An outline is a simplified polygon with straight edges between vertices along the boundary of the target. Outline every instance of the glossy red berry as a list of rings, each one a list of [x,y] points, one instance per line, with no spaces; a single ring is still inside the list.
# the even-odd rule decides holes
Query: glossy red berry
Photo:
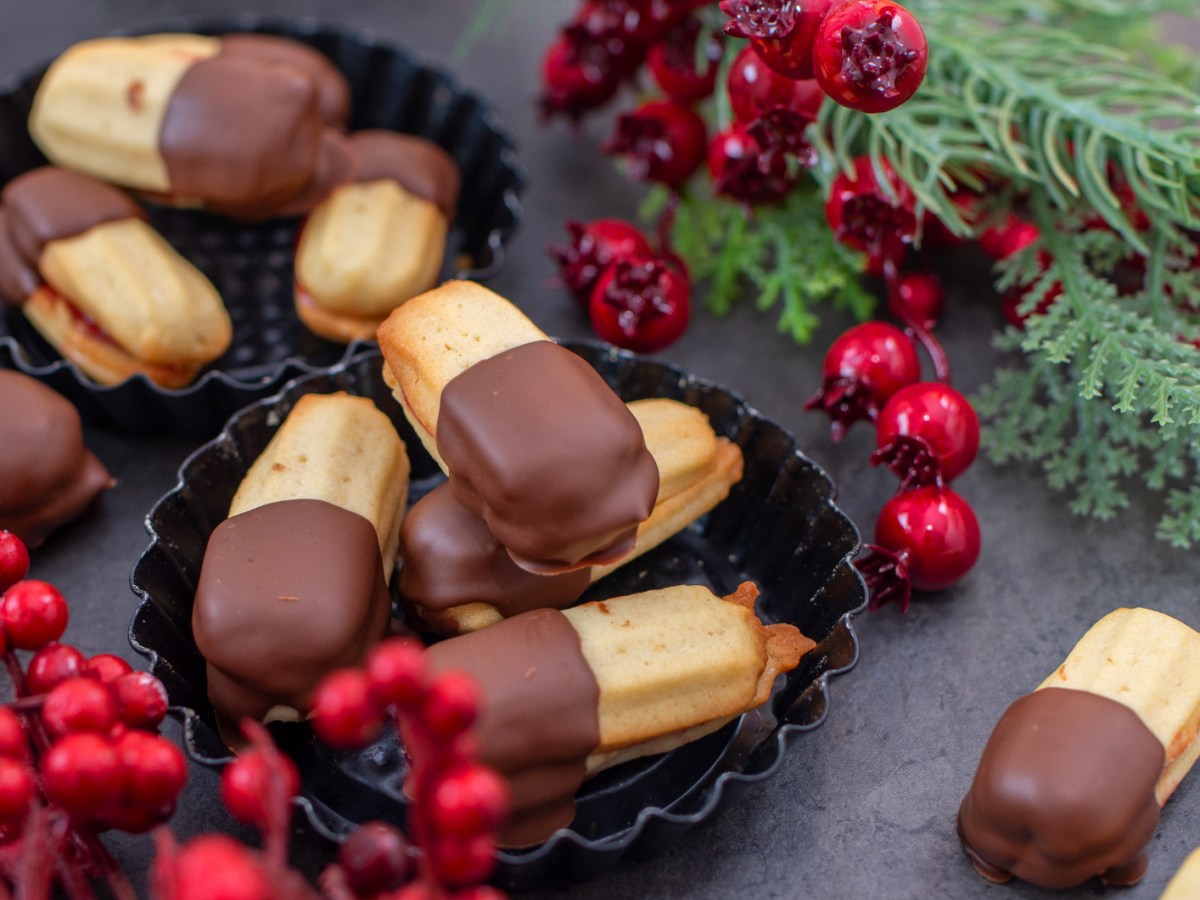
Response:
[[[123,785],[121,764],[111,742],[96,733],[72,733],[58,740],[42,758],[41,768],[45,789],[51,802],[74,816],[86,818],[96,814],[119,799]]]
[[[84,676],[88,659],[72,645],[56,642],[52,642],[36,652],[28,663],[26,674],[26,689],[29,694],[42,694],[47,693],[59,684],[69,679]]]
[[[940,278],[932,272],[911,272],[902,274],[891,280],[888,285],[888,307],[891,314],[905,324],[914,324],[929,330],[935,326],[944,309],[944,295]]]
[[[42,721],[52,736],[60,736],[76,732],[89,732],[106,735],[118,721],[118,705],[110,688],[93,680],[76,676],[60,683],[47,694],[41,710]]]
[[[873,321],[852,327],[836,339],[827,352],[823,364],[823,382],[821,391],[804,404],[806,409],[820,409],[831,417],[834,440],[840,439],[846,427],[861,419],[874,420],[887,400],[901,388],[920,379],[920,364],[914,344],[903,331],[889,324]]]
[[[88,658],[84,669],[84,674],[104,684],[112,684],[120,677],[133,671],[131,665],[120,657],[113,654],[101,653]]]
[[[371,700],[378,709],[393,707],[408,709],[420,703],[423,698],[428,677],[425,649],[418,641],[407,639],[389,639],[377,645],[368,656],[365,667]]]
[[[174,889],[171,893],[172,900],[275,900],[278,894],[263,865],[250,850],[232,838],[222,835],[204,835],[191,841],[182,848],[174,859],[169,881]]]
[[[20,717],[8,707],[0,706],[0,758],[23,760],[28,756],[29,744],[25,729]]]
[[[722,0],[719,8],[733,19],[725,26],[726,33],[736,36],[749,38],[754,52],[775,72],[792,79],[811,79],[814,75],[814,44],[821,24],[833,5],[833,0]]]
[[[606,266],[618,259],[652,255],[652,248],[646,236],[634,224],[618,219],[602,219],[586,223],[570,220],[565,224],[571,237],[570,244],[550,246],[549,252],[558,264],[561,278],[580,303],[586,307],[596,283]]]
[[[0,615],[10,644],[17,649],[37,650],[61,637],[67,626],[69,615],[66,601],[58,590],[44,581],[30,579],[16,583],[6,591],[0,604]]]
[[[362,670],[344,669],[330,674],[317,686],[312,699],[312,724],[319,738],[334,747],[351,748],[365,746],[377,737],[382,727],[382,710],[372,701],[370,680]]]
[[[1019,219],[1015,214],[1009,213],[1002,221],[984,230],[979,239],[980,246],[984,253],[996,260],[1005,259],[1038,242],[1041,238],[1040,229],[1033,223]]]
[[[447,884],[454,887],[462,887],[477,884],[486,880],[494,871],[496,863],[494,848],[491,842],[485,837],[459,838],[441,834],[434,839],[429,853],[435,872]]]
[[[723,49],[722,37],[715,33],[709,34],[700,55],[696,52],[700,33],[700,22],[694,17],[690,17],[668,29],[661,40],[651,46],[647,55],[647,64],[655,81],[667,96],[680,103],[689,104],[698,102],[713,93]],[[702,67],[698,68],[698,60],[702,60]]]
[[[775,109],[786,109],[796,113],[811,121],[816,119],[825,94],[813,80],[794,80],[779,74],[765,64],[752,47],[745,47],[735,58],[730,68],[726,82],[732,112],[737,121],[747,124]]]
[[[352,891],[359,897],[369,897],[398,887],[406,881],[413,869],[407,842],[399,830],[383,822],[368,822],[360,826],[347,837],[338,850],[338,862]]]
[[[559,36],[547,49],[542,62],[542,93],[540,106],[544,115],[562,114],[574,119],[607,103],[617,92],[622,74],[619,62],[605,45],[577,31],[568,30]]]
[[[928,61],[928,47],[924,33],[915,17],[904,7],[890,0],[847,0],[831,10],[821,23],[816,35],[813,53],[813,67],[817,81],[831,99],[844,106],[867,113],[879,113],[893,109],[910,99],[923,81]]]
[[[430,813],[432,821],[441,832],[459,837],[471,837],[491,833],[505,820],[509,809],[509,793],[505,782],[493,769],[477,764],[466,764],[447,772],[437,783],[430,801]]]
[[[22,539],[12,532],[5,530],[0,530],[0,594],[10,587],[25,578],[29,570],[30,560],[27,548]]]
[[[168,699],[165,688],[159,680],[148,672],[130,672],[118,677],[111,685],[118,701],[120,720],[131,728],[156,729],[166,716],[168,709]]]
[[[261,751],[251,749],[229,764],[222,772],[220,787],[221,801],[236,820],[264,829],[268,826],[273,799],[294,797],[298,794],[300,783],[298,770],[292,760],[283,754],[274,754],[269,758]]]
[[[959,476],[970,466],[978,451],[980,432],[978,416],[965,396],[951,386],[936,382],[922,382],[901,388],[885,404],[878,417],[876,430],[878,447],[883,451],[898,437],[912,438],[921,442],[926,450],[937,462],[937,473],[946,483]]]
[[[980,551],[980,531],[974,511],[961,496],[948,487],[929,486],[899,493],[888,502],[880,513],[876,525],[876,542],[892,552],[906,557],[908,575],[915,590],[935,591],[947,588],[959,581],[974,566]]]
[[[916,235],[917,221],[915,213],[916,201],[911,191],[896,175],[886,160],[881,160],[880,169],[890,191],[885,189],[870,158],[864,156],[854,159],[854,173],[840,172],[835,179],[825,208],[827,220],[837,240],[868,254],[867,271],[874,275],[883,275],[890,265],[898,267]]]
[[[700,116],[689,107],[670,101],[651,101],[618,118],[613,133],[603,146],[604,152],[624,157],[630,176],[636,179],[659,182],[671,187],[677,187],[687,180],[704,159],[706,147],[706,127]]]
[[[593,329],[601,339],[630,350],[647,353],[663,349],[678,339],[686,329],[690,317],[691,295],[690,279],[672,260],[659,256],[619,259],[606,269],[596,284],[589,305],[589,315]]]
[[[115,750],[123,772],[124,780],[123,801],[151,812],[161,821],[171,814],[187,780],[188,767],[183,752],[173,743],[160,735],[138,730],[128,730],[115,740]]]
[[[716,193],[750,205],[756,205],[778,201],[789,193],[795,183],[784,154],[771,154],[765,151],[750,131],[749,127],[735,122],[730,128],[716,135],[709,147],[708,166]]]
[[[33,774],[26,763],[12,758],[0,758],[0,823],[10,824],[21,822],[25,817],[34,798],[36,787]]]
[[[462,672],[452,671],[438,676],[429,686],[421,712],[426,727],[432,736],[443,744],[448,744],[468,729],[474,722],[478,712],[480,697],[479,688],[474,679]]]

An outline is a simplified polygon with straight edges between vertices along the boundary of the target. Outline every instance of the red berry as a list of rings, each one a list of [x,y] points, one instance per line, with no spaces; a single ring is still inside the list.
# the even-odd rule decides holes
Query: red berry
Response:
[[[889,263],[898,267],[917,232],[916,202],[911,190],[896,175],[885,159],[881,161],[882,173],[891,189],[891,194],[882,186],[870,157],[863,156],[855,159],[853,176],[841,171],[834,181],[826,206],[826,218],[838,241],[868,254],[867,272],[876,275],[883,275]]]
[[[710,146],[708,154],[708,166],[716,193],[750,205],[756,205],[778,201],[788,194],[797,182],[791,171],[785,154],[764,148],[750,127],[736,122],[729,129],[717,135]]]
[[[903,387],[890,398],[880,413],[877,423],[877,444],[882,450],[898,436],[910,437],[920,440],[937,460],[940,477],[950,482],[967,469],[975,457],[979,446],[980,430],[978,418],[967,398],[950,386],[937,382],[924,382]]]
[[[484,882],[494,871],[496,862],[493,844],[486,838],[478,837],[465,839],[448,836],[437,836],[429,852],[434,870],[443,881],[453,887],[464,887]]]
[[[24,819],[34,798],[36,788],[33,773],[25,763],[11,758],[0,758],[0,821],[7,824],[20,822]]]
[[[84,676],[87,661],[83,654],[71,645],[53,642],[38,650],[30,660],[26,671],[26,689],[29,694],[42,694],[47,693],[59,684],[69,679]]]
[[[66,601],[58,590],[44,581],[30,579],[18,582],[6,591],[0,604],[0,615],[10,644],[17,649],[38,650],[52,641],[58,640],[65,631],[69,616]]]
[[[412,867],[405,838],[397,829],[383,822],[369,822],[360,826],[346,838],[338,850],[338,862],[345,874],[347,884],[358,897],[367,897],[399,887],[410,875]]]
[[[230,813],[239,821],[264,829],[269,825],[272,801],[282,798],[290,799],[298,794],[300,785],[299,773],[293,761],[281,753],[273,754],[271,758],[256,750],[250,750],[230,763],[222,772],[220,788],[221,800]]]
[[[86,662],[84,674],[97,680],[104,684],[112,684],[120,677],[133,671],[131,665],[123,659],[113,654],[103,653],[90,657]]]
[[[543,93],[539,103],[544,115],[561,113],[576,120],[584,113],[604,105],[614,96],[619,87],[621,74],[619,65],[607,47],[577,30],[566,30],[548,48],[542,62],[542,79]]]
[[[652,256],[617,260],[606,269],[596,284],[589,305],[591,325],[601,339],[630,350],[646,353],[662,349],[677,340],[686,329],[690,314],[690,278],[666,257]]]
[[[917,20],[907,9],[891,0],[847,0],[829,13],[821,23],[816,35],[813,53],[813,66],[816,79],[829,97],[839,104],[867,113],[879,113],[893,109],[910,99],[924,79],[928,58],[928,48],[925,36]]]
[[[727,79],[727,88],[733,115],[738,122],[749,123],[774,109],[782,108],[794,112],[811,121],[816,119],[825,94],[813,80],[793,80],[777,73],[765,64],[752,47],[745,47],[733,61]]]
[[[634,45],[647,46],[660,39],[669,25],[678,21],[689,12],[689,4],[673,0],[586,0],[576,20],[577,26],[598,37],[616,38]]]
[[[814,74],[814,45],[820,26],[833,4],[833,0],[722,0],[720,8],[734,20],[726,25],[726,33],[749,38],[754,52],[772,69],[783,76],[794,79],[811,79]]]
[[[709,35],[703,49],[704,69],[698,70],[697,43],[700,31],[699,19],[690,17],[668,29],[662,39],[650,47],[647,57],[647,64],[658,86],[673,100],[686,104],[698,102],[713,92],[723,48],[721,35],[713,33]]]
[[[924,591],[936,591],[950,587],[965,575],[974,565],[980,552],[980,532],[975,514],[964,499],[948,487],[928,486],[898,493],[883,507],[876,524],[876,542],[894,553],[905,556],[909,577],[914,588]]]
[[[42,759],[41,768],[45,789],[50,801],[74,816],[85,818],[99,813],[107,806],[117,801],[122,791],[122,767],[112,744],[105,738],[93,733],[75,733],[67,735],[56,742]]]
[[[913,343],[903,331],[889,324],[871,321],[852,327],[836,339],[825,356],[823,364],[823,383],[821,391],[805,403],[805,409],[821,409],[831,417],[834,440],[839,439],[847,426],[861,419],[875,419],[884,403],[901,388],[920,379],[920,363]]]
[[[421,711],[427,728],[434,738],[447,744],[467,730],[474,722],[478,711],[480,695],[478,686],[473,678],[462,672],[452,671],[438,676],[430,685]]]
[[[118,720],[118,705],[109,687],[87,678],[75,677],[67,680],[56,686],[47,694],[41,710],[42,721],[52,736],[59,736],[76,732],[90,732],[98,734],[107,734]]]
[[[28,755],[29,743],[20,717],[8,707],[0,706],[0,758],[19,760],[25,759]]]
[[[940,280],[937,275],[931,272],[913,272],[900,275],[888,284],[888,307],[893,316],[907,324],[914,324],[926,329],[933,328],[941,315],[944,305],[944,294]]]
[[[614,132],[601,148],[607,153],[624,156],[631,178],[653,181],[676,187],[686,181],[704,159],[706,144],[706,130],[704,122],[692,108],[670,101],[651,101],[618,118]]]
[[[506,783],[493,769],[477,764],[467,764],[447,772],[437,782],[432,795],[430,809],[431,819],[441,832],[458,837],[472,837],[491,833],[503,822],[508,813],[510,800]]]
[[[586,306],[596,283],[604,269],[612,262],[622,258],[651,255],[652,251],[649,241],[637,227],[625,221],[616,219],[601,219],[586,224],[570,220],[566,224],[572,241],[566,246],[551,246],[548,253],[557,261],[563,281],[579,302]]]
[[[0,592],[4,592],[10,587],[25,578],[29,568],[30,559],[26,545],[16,534],[6,530],[0,530]]]
[[[391,639],[378,644],[368,656],[365,667],[372,702],[380,709],[391,707],[410,708],[418,704],[423,698],[428,675],[424,647],[418,641],[407,639]]]
[[[180,850],[174,861],[170,882],[175,887],[170,900],[274,900],[278,895],[264,867],[250,850],[232,838],[222,835],[204,835],[191,841]]]
[[[131,728],[156,729],[165,717],[168,710],[168,699],[165,688],[156,677],[147,672],[131,672],[118,677],[112,685],[118,701],[120,720]]]
[[[1041,238],[1040,229],[1035,224],[1019,219],[1014,213],[1009,213],[1003,221],[984,230],[979,239],[981,249],[990,257],[996,260],[1005,259],[1038,242]]]
[[[178,746],[160,735],[138,730],[129,730],[116,739],[115,748],[124,776],[123,798],[127,804],[152,812],[159,821],[169,817],[186,783],[188,770],[186,759]]]
[[[314,730],[322,740],[334,747],[349,748],[365,746],[378,736],[382,725],[382,712],[371,698],[371,684],[365,673],[359,670],[343,669],[330,674],[317,686],[312,699],[312,718]]]

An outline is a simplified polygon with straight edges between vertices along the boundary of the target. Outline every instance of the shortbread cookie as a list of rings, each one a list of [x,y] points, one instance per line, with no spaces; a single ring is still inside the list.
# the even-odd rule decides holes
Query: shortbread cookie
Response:
[[[1132,884],[1142,877],[1149,861],[1144,849],[1157,828],[1160,807],[1196,759],[1200,708],[1200,634],[1173,618],[1148,609],[1136,608],[1111,612],[1088,631],[1060,667],[1031,694],[1017,700],[1001,718],[984,751],[975,779],[959,811],[959,832],[969,856],[981,874],[993,881],[1006,881],[1015,876],[1044,887],[1063,888],[1080,884],[1095,876],[1110,884]]]
[[[69,170],[46,166],[13,179],[3,190],[3,216],[0,226],[0,286],[10,302],[21,304],[26,317],[51,344],[99,384],[115,384],[141,372],[161,386],[175,389],[191,382],[203,366],[221,356],[232,340],[232,325],[218,293],[205,276],[171,247],[146,221],[143,211],[121,191]]]
[[[282,39],[259,36],[225,40],[189,34],[166,34],[141,37],[103,38],[78,43],[61,55],[47,71],[35,96],[28,127],[36,143],[51,161],[107,181],[150,194],[172,204],[201,206],[247,219],[297,211],[296,198],[307,195],[311,207],[346,176],[346,143],[339,133],[345,122],[349,91],[337,70],[312,59],[315,52],[299,45],[281,50]]]
[[[591,583],[656,547],[720,503],[742,476],[743,461],[740,449],[726,438],[718,438],[702,411],[668,399],[648,399],[627,404],[642,428],[645,441],[659,469],[659,494],[652,514],[638,526],[635,552],[614,564],[555,575],[536,575],[517,566],[481,520],[456,501],[447,484],[439,486],[414,505],[400,529],[403,564],[398,584],[401,597],[432,629],[449,635],[474,631],[512,615],[536,608],[564,608],[575,602]]]
[[[481,760],[501,772],[509,782],[514,810],[499,839],[503,846],[527,846],[544,840],[574,817],[574,794],[586,776],[628,759],[669,750],[711,732],[767,700],[777,675],[792,670],[814,644],[791,625],[763,625],[752,611],[758,590],[748,582],[727,598],[719,598],[702,586],[681,586],[584,605],[567,611],[537,610],[509,618],[486,630],[436,643],[428,652],[436,670],[462,669],[477,678],[485,697],[476,730]]]
[[[229,517],[278,501],[300,499],[323,500],[365,517],[376,529],[385,577],[389,581],[396,563],[401,518],[406,505],[410,468],[405,446],[387,416],[368,398],[338,393],[302,395],[269,443],[245,475],[231,503]]]
[[[319,680],[337,668],[361,666],[369,649],[384,635],[390,614],[390,599],[381,564],[377,531],[365,517],[320,499],[292,499],[260,506],[223,521],[212,533],[205,552],[193,607],[192,626],[197,646],[207,663],[207,690],[225,737],[232,747],[239,741],[237,723],[245,716],[261,721],[298,720]]]
[[[1190,854],[1172,878],[1159,900],[1194,900],[1200,896],[1200,848]]]
[[[0,529],[13,532],[31,547],[38,547],[53,530],[79,516],[96,497],[116,483],[106,468],[84,444],[79,413],[65,398],[34,379],[14,371],[0,370]]]
[[[489,529],[520,567],[548,574],[616,561],[632,552],[638,524],[650,515],[658,492],[658,471],[636,420],[603,379],[579,357],[549,340],[510,302],[471,282],[451,282],[407,302],[391,314],[378,333],[386,362],[385,376],[423,440],[434,445],[457,500],[486,521]]]
[[[436,284],[442,266],[448,230],[454,216],[461,178],[453,159],[438,146],[422,138],[381,131],[366,131],[349,136],[355,162],[354,180],[335,189],[307,218],[296,253],[296,310],[307,328],[325,337],[343,342],[372,339],[391,310]]]

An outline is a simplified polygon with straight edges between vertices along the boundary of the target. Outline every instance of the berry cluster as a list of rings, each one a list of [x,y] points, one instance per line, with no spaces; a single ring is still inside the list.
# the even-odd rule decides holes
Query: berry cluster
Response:
[[[28,897],[48,895],[54,881],[70,896],[90,896],[88,878],[103,877],[116,897],[133,897],[132,889],[96,836],[99,832],[113,828],[132,833],[144,832],[165,821],[173,811],[187,778],[187,762],[178,747],[155,732],[167,713],[167,695],[161,683],[148,673],[134,672],[124,660],[106,653],[88,658],[72,645],[61,642],[70,614],[61,592],[44,581],[27,578],[30,556],[18,536],[0,530],[0,646],[15,698],[0,708],[0,875]],[[17,651],[33,653],[23,666]]]
[[[928,53],[924,36],[914,17],[898,4],[884,0],[724,0],[718,5],[700,0],[585,0],[572,21],[563,27],[542,62],[543,111],[577,118],[608,103],[644,66],[661,94],[619,115],[602,149],[623,159],[629,176],[680,191],[706,161],[714,192],[750,208],[784,201],[818,160],[807,135],[825,97],[864,112],[883,112],[908,100],[923,80]],[[675,340],[686,326],[687,271],[667,247],[657,255],[628,234],[629,226],[604,220],[585,226],[569,223],[574,245],[566,251],[556,250],[566,284],[588,306],[594,328],[602,338],[632,350],[655,351]],[[728,47],[725,35],[748,40],[728,65],[724,86],[734,121],[711,137],[698,105],[714,93]],[[603,268],[579,278],[609,252],[603,245],[623,243],[632,260],[607,279],[604,298],[595,299],[594,285]],[[675,208],[669,205],[658,231],[666,235]]]
[[[510,809],[507,785],[495,771],[473,760],[470,731],[479,710],[479,690],[472,678],[459,672],[430,673],[422,646],[413,640],[393,639],[374,648],[363,669],[341,670],[328,676],[314,692],[312,714],[313,728],[321,739],[335,747],[360,747],[378,736],[386,719],[396,719],[411,766],[405,789],[410,798],[409,831],[421,851],[414,871],[405,842],[397,832],[379,823],[364,826],[343,845],[338,864],[321,876],[328,896],[398,900],[502,900],[504,894],[483,884],[495,868],[494,836]],[[415,874],[416,880],[404,885]]]

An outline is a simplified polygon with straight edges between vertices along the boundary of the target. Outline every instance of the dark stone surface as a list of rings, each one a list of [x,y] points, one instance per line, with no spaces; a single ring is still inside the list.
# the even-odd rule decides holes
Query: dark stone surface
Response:
[[[1200,627],[1197,558],[1154,541],[1155,502],[1135,496],[1131,507],[1109,524],[1077,519],[1034,472],[979,463],[955,484],[978,512],[985,541],[976,570],[956,589],[916,602],[904,618],[891,609],[858,619],[863,659],[856,670],[833,684],[831,713],[825,725],[797,740],[782,769],[732,810],[692,833],[684,844],[652,860],[624,863],[597,881],[537,897],[841,898],[1050,897],[1024,884],[995,888],[975,876],[954,835],[954,816],[987,736],[1006,705],[1050,673],[1092,622],[1119,605],[1148,604]],[[489,95],[516,136],[530,178],[524,227],[511,245],[509,264],[491,286],[516,301],[552,335],[588,337],[588,325],[564,293],[549,286],[553,269],[542,248],[561,237],[564,219],[633,215],[642,190],[623,179],[595,148],[608,120],[589,122],[576,134],[562,124],[539,128],[533,106],[539,53],[569,4],[528,0],[454,66],[467,84]],[[133,440],[105,429],[89,428],[89,443],[121,482],[88,517],[54,537],[36,554],[34,574],[59,584],[73,606],[68,637],[86,652],[121,652],[138,663],[124,639],[135,599],[128,588],[128,571],[147,542],[141,521],[156,499],[174,483],[176,468],[197,442],[170,438]],[[892,476],[867,465],[873,435],[860,426],[840,445],[831,444],[821,418],[803,413],[801,403],[817,384],[822,350],[848,322],[833,314],[810,348],[800,348],[775,331],[773,321],[744,307],[725,320],[700,312],[685,337],[662,355],[701,376],[724,382],[791,430],[839,484],[841,503],[869,537],[874,516],[894,488]],[[433,59],[446,59],[476,4],[470,0],[325,0],[208,0],[0,0],[0,75],[15,73],[52,56],[74,41],[115,29],[147,26],[177,14],[256,11],[317,18],[377,32]],[[984,384],[999,360],[988,343],[1001,318],[982,263],[971,256],[954,260],[947,315],[941,329],[961,387],[969,392]],[[1200,789],[1193,774],[1165,807],[1144,883],[1126,891],[1087,885],[1067,895],[1154,898],[1200,837]],[[173,823],[181,839],[211,829],[237,830],[217,804],[215,775],[196,770]],[[143,877],[151,846],[146,838],[112,838],[110,843],[129,869]],[[308,869],[319,865],[318,852],[301,841],[297,851]]]

